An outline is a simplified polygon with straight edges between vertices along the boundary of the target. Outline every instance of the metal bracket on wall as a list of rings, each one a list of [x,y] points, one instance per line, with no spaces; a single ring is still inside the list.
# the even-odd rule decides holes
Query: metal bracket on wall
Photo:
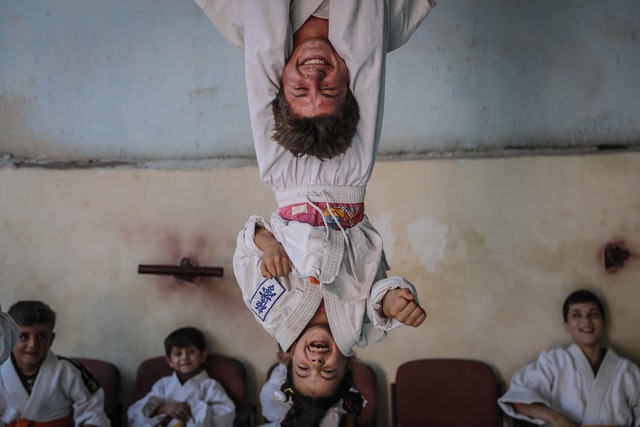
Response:
[[[190,259],[185,257],[180,260],[180,265],[144,265],[142,264],[138,266],[138,274],[169,275],[173,276],[177,279],[193,283],[197,277],[223,277],[223,267],[216,267],[198,266],[191,261]]]

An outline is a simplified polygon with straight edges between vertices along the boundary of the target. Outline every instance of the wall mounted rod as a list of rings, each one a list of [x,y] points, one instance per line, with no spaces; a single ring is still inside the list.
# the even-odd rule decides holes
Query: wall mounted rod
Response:
[[[191,260],[187,258],[182,258],[179,265],[150,265],[140,264],[138,267],[138,274],[171,275],[183,279],[192,279],[198,277],[222,277],[224,273],[222,267],[197,266],[192,264]]]
[[[223,277],[223,267],[187,267],[168,265],[138,265],[138,273],[141,274],[166,275],[194,277],[202,276],[213,277]]]

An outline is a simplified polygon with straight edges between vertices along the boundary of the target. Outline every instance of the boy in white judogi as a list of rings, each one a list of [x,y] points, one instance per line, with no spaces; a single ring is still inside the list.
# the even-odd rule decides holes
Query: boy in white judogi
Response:
[[[535,362],[517,371],[512,378],[509,390],[497,402],[508,415],[540,425],[558,427],[576,427],[582,425],[625,426],[640,427],[640,368],[632,362],[617,355],[611,348],[602,347],[605,317],[602,303],[596,295],[588,291],[581,290],[573,293],[566,299],[563,306],[564,326],[571,336],[574,343],[566,348],[558,348],[543,352]]]
[[[208,376],[202,365],[207,357],[204,337],[201,331],[192,327],[185,327],[172,332],[165,340],[165,350],[167,362],[175,372],[171,376],[162,378],[153,385],[151,390],[147,395],[130,406],[128,410],[129,427],[176,426],[199,427],[232,427],[235,415],[235,405],[226,393],[221,384]]]
[[[0,419],[8,426],[63,427],[72,425],[85,426],[107,427],[111,424],[104,411],[104,394],[98,383],[84,367],[76,362],[55,355],[50,348],[55,336],[54,329],[56,316],[54,311],[47,305],[39,301],[22,301],[15,304],[9,309],[9,313],[19,326],[19,340],[12,350],[11,359],[6,361],[0,369],[0,385],[6,397],[6,402],[0,402]]]

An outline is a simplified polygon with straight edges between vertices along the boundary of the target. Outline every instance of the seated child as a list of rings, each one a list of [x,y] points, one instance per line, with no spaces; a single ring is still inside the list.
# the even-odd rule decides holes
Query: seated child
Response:
[[[151,390],[147,395],[130,406],[128,410],[129,427],[147,427],[160,425],[197,427],[217,427],[232,426],[235,415],[235,407],[220,383],[210,377],[202,367],[207,357],[204,336],[200,330],[192,327],[186,327],[175,330],[164,341],[167,364],[175,371],[171,376],[162,378],[153,385]]]
[[[361,409],[366,403],[363,397],[352,387],[354,356],[346,357],[340,352],[332,335],[325,312],[321,307],[315,314],[301,335],[291,346],[289,352],[279,352],[280,363],[274,368],[268,380],[261,389],[260,398],[263,415],[267,423],[262,427],[289,426],[315,426],[330,427],[348,425],[354,425]]]
[[[38,426],[65,427],[73,425],[80,426],[110,426],[110,422],[104,411],[104,392],[97,382],[85,368],[76,362],[55,355],[50,348],[55,336],[54,330],[56,314],[48,305],[39,301],[22,301],[13,305],[8,312],[19,326],[19,340],[12,350],[11,359],[6,361],[0,368],[0,386],[9,400],[0,408],[0,420],[9,426]]]
[[[552,349],[541,353],[537,361],[522,368],[513,375],[509,389],[497,402],[509,416],[546,426],[561,427],[577,427],[583,425],[622,426],[640,427],[640,368],[630,361],[619,356],[611,349],[603,346],[605,323],[605,314],[601,300],[590,291],[580,290],[568,296],[563,305],[564,328],[571,336],[573,344],[568,347]]]

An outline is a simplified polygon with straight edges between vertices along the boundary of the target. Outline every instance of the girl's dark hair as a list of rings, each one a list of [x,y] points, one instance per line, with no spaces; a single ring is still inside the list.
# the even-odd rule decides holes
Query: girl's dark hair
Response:
[[[348,414],[352,414],[357,418],[364,404],[364,399],[361,394],[350,390],[353,384],[353,368],[348,368],[344,377],[337,389],[332,395],[324,397],[312,397],[306,396],[297,391],[293,385],[291,363],[287,365],[287,381],[282,385],[281,389],[291,400],[292,406],[284,419],[281,423],[281,427],[318,427],[327,410],[333,407],[342,399],[343,401],[342,407]]]

